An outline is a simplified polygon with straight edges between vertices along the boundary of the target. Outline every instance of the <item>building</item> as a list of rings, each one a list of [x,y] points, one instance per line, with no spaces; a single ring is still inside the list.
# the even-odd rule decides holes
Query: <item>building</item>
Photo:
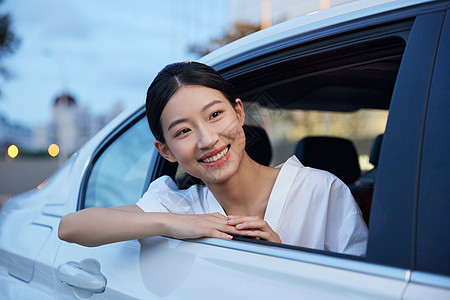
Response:
[[[46,151],[50,144],[55,144],[59,146],[61,157],[67,158],[123,110],[121,103],[116,103],[107,114],[97,116],[90,113],[88,107],[79,105],[75,99],[67,93],[63,93],[55,99],[52,109],[52,121],[48,124],[41,126],[37,126],[34,131],[34,149],[37,151]]]

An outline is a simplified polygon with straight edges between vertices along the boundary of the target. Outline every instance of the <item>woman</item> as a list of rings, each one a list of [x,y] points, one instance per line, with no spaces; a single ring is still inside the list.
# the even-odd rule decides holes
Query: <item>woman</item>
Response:
[[[146,110],[150,127],[156,139],[154,143],[160,154],[169,161],[178,163],[189,174],[202,180],[205,185],[195,185],[185,190],[179,190],[170,177],[164,176],[154,181],[136,205],[111,208],[89,208],[64,216],[60,223],[59,237],[64,240],[88,246],[95,246],[118,241],[162,235],[178,238],[190,238],[209,237],[232,239],[234,235],[246,236],[258,239],[356,255],[364,255],[367,241],[367,229],[362,219],[360,211],[347,187],[331,173],[305,167],[293,156],[280,168],[273,168],[261,165],[251,159],[245,151],[245,137],[243,129],[245,114],[241,100],[235,97],[232,87],[213,68],[194,62],[169,64],[157,76],[147,91]]]

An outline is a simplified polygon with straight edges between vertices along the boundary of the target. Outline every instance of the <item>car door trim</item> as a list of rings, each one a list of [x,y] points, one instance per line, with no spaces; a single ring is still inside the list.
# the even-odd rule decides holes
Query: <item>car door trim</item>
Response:
[[[433,286],[441,288],[449,289],[450,287],[450,277],[449,277],[442,275],[434,274],[425,272],[417,271],[413,271],[411,274],[411,282],[414,283],[421,284],[429,286]]]
[[[410,275],[410,271],[405,269],[375,264],[363,261],[359,261],[357,257],[335,253],[293,246],[295,249],[289,249],[281,246],[256,244],[252,242],[232,241],[210,238],[202,238],[188,241],[198,243],[221,247],[275,257],[330,267],[367,274],[372,275],[380,276],[403,281],[408,282]]]

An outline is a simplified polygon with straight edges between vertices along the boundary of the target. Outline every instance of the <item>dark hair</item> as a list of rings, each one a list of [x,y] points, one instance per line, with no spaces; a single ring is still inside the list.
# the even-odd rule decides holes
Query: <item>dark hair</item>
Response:
[[[220,91],[233,107],[236,105],[235,101],[236,97],[232,85],[225,80],[219,73],[212,68],[204,64],[196,62],[180,62],[169,64],[160,71],[155,78],[148,89],[146,101],[146,113],[150,128],[155,138],[163,143],[165,142],[161,125],[161,115],[164,108],[170,99],[180,87],[190,85],[196,85],[203,86]]]

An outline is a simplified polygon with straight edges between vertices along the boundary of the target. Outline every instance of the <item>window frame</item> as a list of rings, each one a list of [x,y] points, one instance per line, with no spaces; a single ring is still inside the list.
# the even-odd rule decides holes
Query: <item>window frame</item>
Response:
[[[430,87],[430,97],[426,113],[426,123],[424,127],[423,152],[420,169],[420,184],[418,192],[416,246],[415,269],[419,272],[425,272],[450,276],[450,265],[444,263],[450,261],[450,232],[446,229],[450,228],[450,221],[447,214],[450,208],[448,197],[450,190],[448,183],[448,174],[450,163],[447,149],[450,149],[450,122],[448,116],[450,112],[449,102],[450,86],[448,85],[450,60],[450,10],[447,10],[439,42],[439,48],[436,53],[436,59]],[[439,227],[442,231],[432,230]],[[448,235],[443,238],[442,234]]]
[[[444,13],[439,11],[418,16],[414,22],[400,67],[393,95],[386,129],[380,154],[377,182],[374,192],[370,222],[370,228],[367,252],[367,259],[371,262],[409,269],[414,269],[415,245],[415,239],[419,177],[425,115],[429,94],[429,90],[437,45]]]
[[[88,165],[83,175],[78,195],[77,207],[77,211],[85,208],[85,199],[89,180],[95,165],[98,160],[102,155],[107,148],[119,138],[120,138],[123,133],[140,121],[146,117],[145,111],[145,107],[141,107],[139,110],[125,120],[118,126],[106,137],[103,140],[97,147],[93,153],[88,163]],[[154,161],[154,157],[158,154],[154,151],[150,160],[149,169]],[[144,179],[143,186],[145,183]]]

